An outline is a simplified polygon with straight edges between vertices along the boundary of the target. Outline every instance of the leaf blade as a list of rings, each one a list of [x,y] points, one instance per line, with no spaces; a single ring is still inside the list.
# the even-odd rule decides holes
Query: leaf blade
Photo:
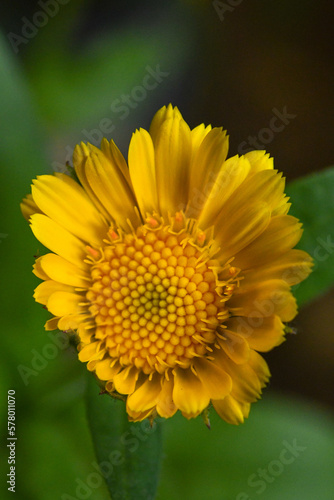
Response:
[[[320,172],[303,177],[292,182],[288,185],[286,190],[291,199],[292,204],[290,213],[300,219],[303,224],[304,232],[298,247],[308,252],[314,258],[314,266],[313,271],[306,281],[294,287],[294,292],[297,298],[299,305],[303,305],[315,298],[319,295],[325,293],[334,284],[334,170],[334,166]]]

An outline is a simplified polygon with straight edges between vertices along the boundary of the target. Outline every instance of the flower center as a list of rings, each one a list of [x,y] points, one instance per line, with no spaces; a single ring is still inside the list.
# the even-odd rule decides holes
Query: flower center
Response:
[[[156,371],[162,373],[168,368],[178,365],[185,368],[189,366],[194,357],[208,355],[213,349],[209,346],[216,341],[215,331],[226,311],[222,296],[222,287],[217,284],[217,275],[214,268],[214,261],[209,260],[207,247],[201,248],[195,244],[193,236],[183,230],[174,234],[167,225],[154,230],[142,225],[135,233],[119,237],[114,233],[115,241],[105,246],[91,264],[92,285],[86,296],[90,304],[89,309],[95,320],[96,328],[95,337],[103,342],[111,358],[118,359],[123,366],[134,365],[147,374]]]

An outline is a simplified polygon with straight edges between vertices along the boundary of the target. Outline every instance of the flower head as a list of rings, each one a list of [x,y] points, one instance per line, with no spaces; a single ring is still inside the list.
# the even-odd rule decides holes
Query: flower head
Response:
[[[312,264],[309,254],[294,248],[303,233],[299,221],[288,214],[290,204],[284,193],[284,179],[273,167],[273,160],[263,151],[255,151],[226,160],[229,139],[222,129],[201,125],[191,130],[177,109],[170,105],[159,110],[152,121],[150,132],[140,129],[134,133],[129,146],[128,165],[115,144],[104,139],[100,149],[90,144],[77,145],[72,162],[80,184],[65,174],[43,175],[33,181],[32,192],[22,203],[23,214],[30,220],[32,230],[37,239],[52,252],[35,260],[34,273],[44,281],[36,288],[34,297],[52,313],[53,317],[46,324],[46,330],[58,329],[76,333],[80,360],[94,373],[107,392],[126,401],[126,408],[130,419],[138,420],[159,415],[168,419],[179,409],[186,418],[195,417],[208,408],[211,403],[222,418],[231,423],[239,423],[248,415],[251,403],[258,398],[270,375],[267,365],[258,352],[270,350],[284,340],[285,324],[295,317],[298,308],[289,287],[307,278]]]

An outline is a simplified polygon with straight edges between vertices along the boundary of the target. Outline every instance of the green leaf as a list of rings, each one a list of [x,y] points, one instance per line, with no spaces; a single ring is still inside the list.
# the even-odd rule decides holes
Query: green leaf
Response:
[[[292,182],[287,187],[287,193],[291,198],[292,205],[290,213],[300,219],[303,224],[304,232],[298,247],[308,252],[314,259],[314,266],[313,271],[309,278],[301,284],[295,287],[295,292],[299,305],[303,304],[315,298],[319,295],[326,292],[334,283],[334,172],[334,168],[329,168],[321,172],[310,175]]]
[[[60,10],[55,23],[50,22],[45,28],[38,33],[39,43],[30,46],[30,51],[27,55],[27,70],[35,92],[36,99],[45,118],[51,125],[67,130],[71,127],[87,139],[90,128],[99,129],[101,120],[109,120],[107,129],[123,128],[124,119],[137,108],[141,109],[141,103],[147,100],[146,104],[156,100],[162,90],[170,89],[175,83],[179,84],[180,72],[191,58],[193,36],[191,28],[191,17],[185,15],[182,27],[178,22],[179,16],[186,13],[186,7],[180,5],[176,11],[167,4],[164,9],[164,14],[157,16],[155,22],[142,26],[140,22],[134,22],[131,16],[124,18],[118,27],[112,26],[111,30],[101,30],[94,35],[89,37],[79,50],[69,49],[69,36],[80,28],[80,16],[84,15],[85,5],[78,5],[74,10],[70,4]],[[150,72],[159,69],[166,75],[155,80],[150,76]],[[146,89],[147,77],[152,86]],[[169,36],[172,27],[173,37]],[[58,44],[52,43],[57,38]],[[40,64],[34,64],[37,59]],[[66,30],[64,34],[64,21]]]
[[[0,76],[1,113],[0,128],[1,140],[0,160],[2,167],[6,174],[8,181],[13,181],[17,190],[24,184],[27,190],[31,175],[43,166],[45,159],[43,146],[44,138],[43,126],[36,112],[33,102],[32,96],[19,60],[7,42],[0,32],[0,65],[3,69]],[[8,186],[5,192],[9,191]],[[11,200],[13,195],[10,193]]]
[[[124,402],[112,398],[106,394],[99,395],[99,389],[94,378],[90,375],[87,386],[87,414],[98,461],[102,474],[106,480],[112,499],[131,500],[154,500],[160,471],[162,451],[161,436],[161,424],[155,421],[152,427],[147,419],[141,422],[134,423],[128,421]]]
[[[253,405],[248,419],[241,426],[234,426],[222,421],[212,409],[210,414],[211,430],[207,429],[200,417],[188,421],[179,414],[166,421],[164,426],[165,456],[163,470],[157,498],[161,500],[182,500],[186,498],[193,500],[313,500],[317,498],[324,500],[332,500],[334,488],[334,448],[332,444],[334,439],[333,419],[330,413],[317,406],[314,401],[305,401],[279,396],[265,395],[264,399]]]
[[[44,138],[45,132],[35,108],[31,93],[18,57],[12,49],[8,40],[0,32],[0,85],[1,107],[0,132],[1,141],[0,156],[0,164],[1,178],[0,191],[2,207],[2,215],[0,229],[0,246],[2,269],[1,279],[6,291],[0,303],[0,313],[2,320],[2,326],[8,335],[2,335],[1,342],[4,364],[8,366],[11,379],[18,375],[17,364],[27,364],[27,359],[32,356],[30,350],[37,347],[38,332],[43,330],[42,316],[38,327],[36,311],[32,296],[37,281],[31,272],[34,256],[40,246],[33,238],[28,225],[21,213],[19,206],[22,199],[29,191],[32,177],[44,171],[47,164]],[[25,314],[9,314],[18,303]],[[23,331],[30,332],[26,335],[22,335]]]

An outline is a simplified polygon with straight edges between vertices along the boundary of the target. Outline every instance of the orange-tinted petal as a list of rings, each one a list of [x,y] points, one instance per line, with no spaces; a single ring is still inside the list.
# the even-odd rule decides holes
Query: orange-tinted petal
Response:
[[[120,369],[119,365],[114,362],[111,358],[107,357],[106,359],[101,360],[96,363],[95,367],[95,371],[97,376],[101,381],[105,381],[112,380],[117,373],[118,373]]]
[[[178,409],[188,414],[201,412],[208,406],[210,399],[210,395],[199,378],[189,369],[184,369],[178,368],[174,370],[174,379],[173,400]]]
[[[257,284],[253,287],[236,289],[228,303],[229,309],[237,316],[253,316],[259,314],[263,317],[267,317],[275,314],[281,317],[282,321],[290,321],[297,315],[297,306],[296,301],[290,290],[290,286],[283,280],[269,280]]]
[[[220,128],[214,128],[207,133],[195,153],[193,152],[190,164],[188,202],[186,214],[191,217],[196,217],[200,211],[210,193],[213,184],[226,158],[228,150],[228,139],[225,132]]]
[[[120,394],[131,394],[135,389],[139,374],[138,369],[134,366],[130,366],[125,368],[121,371],[113,378],[113,382],[116,389]]]
[[[228,395],[222,400],[212,400],[213,405],[219,416],[227,422],[231,424],[237,425],[244,422],[244,418],[247,418],[249,413],[250,407],[250,403],[242,403],[237,400],[232,396]]]
[[[21,211],[23,215],[26,220],[29,220],[31,216],[32,215],[36,213],[42,213],[42,212],[36,204],[31,194],[28,194],[22,201],[20,205]]]
[[[268,317],[263,317],[260,312],[258,312],[248,317],[231,317],[226,323],[227,329],[223,332],[228,331],[245,339],[250,347],[251,348],[261,352],[266,352],[279,345],[284,341],[284,325],[279,317],[275,315],[272,315]]]
[[[242,364],[247,362],[249,358],[250,352],[249,344],[247,342],[244,338],[231,332],[226,329],[223,329],[221,334],[223,338],[218,339],[219,344],[224,351],[233,362],[237,364]]]
[[[128,396],[127,401],[127,406],[134,411],[144,412],[155,406],[157,403],[159,395],[161,391],[161,377],[159,373],[155,373],[151,379],[149,378],[137,389],[133,393]]]
[[[229,394],[232,388],[232,381],[230,376],[217,364],[204,358],[199,358],[194,362],[194,366],[200,380],[205,388],[211,399],[220,399],[224,397]]]
[[[170,375],[170,379],[169,377],[168,381],[165,377],[162,383],[162,388],[158,396],[156,405],[156,409],[159,415],[164,418],[169,418],[175,414],[177,410],[177,408],[173,400],[174,377]]]
[[[309,254],[301,250],[295,249],[291,249],[276,258],[263,264],[259,261],[257,266],[243,273],[243,287],[247,287],[270,279],[281,279],[287,282],[291,286],[297,284],[306,278],[310,274],[313,265],[313,261]]]
[[[302,234],[301,225],[297,219],[289,215],[273,217],[265,231],[249,245],[240,251],[235,257],[233,265],[244,270],[271,262],[294,247],[300,239]]]

